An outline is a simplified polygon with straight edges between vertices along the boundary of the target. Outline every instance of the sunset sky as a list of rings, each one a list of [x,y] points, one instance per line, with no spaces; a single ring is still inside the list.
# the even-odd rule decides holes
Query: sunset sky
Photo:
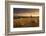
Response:
[[[39,16],[39,9],[32,9],[20,8],[16,8],[12,9],[14,10],[14,15],[17,16]]]

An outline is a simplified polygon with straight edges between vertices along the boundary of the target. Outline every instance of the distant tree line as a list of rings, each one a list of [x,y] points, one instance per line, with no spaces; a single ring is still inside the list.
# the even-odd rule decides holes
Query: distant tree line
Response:
[[[25,18],[39,18],[39,16],[35,17],[34,15],[34,17],[30,16],[15,16],[12,18],[16,19]]]

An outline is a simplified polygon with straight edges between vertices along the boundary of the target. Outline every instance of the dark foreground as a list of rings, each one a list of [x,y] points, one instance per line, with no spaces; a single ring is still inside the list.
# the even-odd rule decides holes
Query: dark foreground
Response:
[[[15,28],[19,27],[17,28],[22,27],[38,27],[39,25],[39,17],[38,16],[36,17],[24,17],[20,16],[22,17],[17,16],[19,17],[14,17],[13,24],[14,24],[13,27]]]

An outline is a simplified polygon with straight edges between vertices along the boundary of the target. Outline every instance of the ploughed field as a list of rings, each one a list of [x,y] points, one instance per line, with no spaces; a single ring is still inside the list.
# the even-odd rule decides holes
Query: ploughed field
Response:
[[[39,16],[34,17],[30,16],[31,17],[25,16],[14,16],[13,19],[13,25],[14,23],[13,27],[15,28],[19,27],[17,28],[22,27],[38,27],[39,25]]]

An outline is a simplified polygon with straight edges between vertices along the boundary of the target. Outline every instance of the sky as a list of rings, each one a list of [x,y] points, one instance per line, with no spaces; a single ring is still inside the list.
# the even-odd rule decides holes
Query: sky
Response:
[[[15,11],[13,11],[15,16],[39,16],[39,9],[32,9],[20,8],[14,8],[13,10]]]

